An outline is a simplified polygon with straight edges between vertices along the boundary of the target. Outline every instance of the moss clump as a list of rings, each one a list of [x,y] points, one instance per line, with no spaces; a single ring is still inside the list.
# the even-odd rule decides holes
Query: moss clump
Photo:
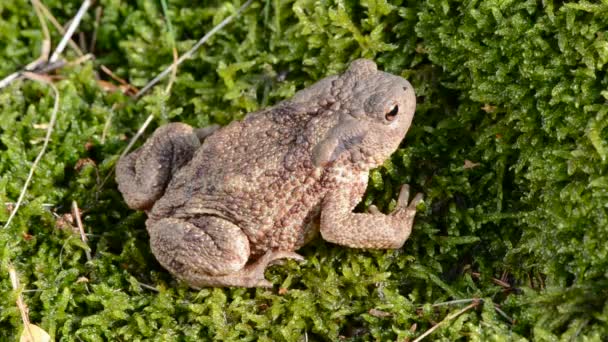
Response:
[[[13,340],[22,327],[8,275],[8,262],[15,266],[25,287],[36,291],[23,293],[33,321],[62,341],[152,340],[389,340],[413,338],[461,307],[431,303],[483,297],[483,303],[435,331],[431,338],[486,340],[525,339],[598,341],[608,335],[608,244],[607,112],[608,6],[601,2],[506,1],[339,1],[324,4],[312,1],[260,1],[214,38],[191,60],[181,66],[170,96],[159,88],[139,101],[102,90],[94,78],[102,64],[139,87],[172,62],[173,43],[182,52],[239,5],[218,0],[195,6],[186,1],[170,1],[166,19],[159,3],[103,0],[96,4],[104,10],[97,30],[96,61],[59,71],[60,110],[52,141],[35,174],[24,205],[10,227],[0,233],[0,340]],[[383,69],[409,78],[417,89],[419,104],[414,124],[403,145],[385,165],[372,173],[370,188],[361,206],[373,204],[390,211],[399,185],[406,182],[426,194],[426,207],[418,216],[413,235],[401,251],[356,251],[316,241],[302,251],[308,262],[272,267],[266,275],[283,290],[207,289],[194,292],[176,283],[155,261],[148,248],[143,214],[126,209],[110,176],[116,158],[148,114],[155,114],[154,126],[178,120],[197,126],[228,122],[262,106],[273,104],[325,75],[341,71],[350,60],[360,56],[375,59]],[[36,125],[48,122],[53,100],[50,89],[32,82],[17,82],[0,92],[0,201],[15,202],[45,132]],[[43,35],[27,0],[0,3],[0,75],[4,76],[37,57]],[[93,259],[87,263],[84,244],[57,217],[69,212],[73,199],[81,206]],[[44,1],[62,23],[75,13],[80,2]],[[93,8],[85,17],[80,29],[89,40],[96,26]],[[141,283],[155,285],[160,292],[148,291]],[[0,220],[5,221],[9,212],[0,210]],[[493,303],[516,322],[503,317]]]

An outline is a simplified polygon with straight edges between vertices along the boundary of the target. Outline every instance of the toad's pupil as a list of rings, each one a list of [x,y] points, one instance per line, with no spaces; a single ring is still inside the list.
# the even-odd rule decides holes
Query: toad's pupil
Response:
[[[390,121],[394,120],[399,110],[398,105],[394,105],[389,112],[386,113],[386,118],[389,122]]]

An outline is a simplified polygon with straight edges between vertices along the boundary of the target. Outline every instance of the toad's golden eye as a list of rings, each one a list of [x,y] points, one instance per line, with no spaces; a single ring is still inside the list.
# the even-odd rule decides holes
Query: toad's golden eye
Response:
[[[393,121],[396,117],[399,111],[399,108],[397,104],[395,104],[385,115],[386,120],[389,121]]]

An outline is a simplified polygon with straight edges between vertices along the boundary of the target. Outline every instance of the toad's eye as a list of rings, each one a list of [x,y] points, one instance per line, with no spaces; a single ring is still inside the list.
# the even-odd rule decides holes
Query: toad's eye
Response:
[[[391,108],[385,115],[386,120],[389,121],[393,121],[396,117],[399,111],[399,108],[397,104],[396,104],[391,107]]]

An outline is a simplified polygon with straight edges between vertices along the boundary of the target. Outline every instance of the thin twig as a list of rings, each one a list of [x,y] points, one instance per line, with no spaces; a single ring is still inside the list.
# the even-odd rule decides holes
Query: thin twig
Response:
[[[83,51],[87,51],[86,43],[85,38],[84,32],[80,31],[78,36],[79,40],[79,44],[81,48]]]
[[[432,307],[436,307],[441,306],[456,304],[468,303],[476,301],[480,301],[482,299],[476,298],[470,298],[466,299],[461,299],[443,302],[437,303],[432,305]]]
[[[494,303],[494,308],[496,312],[497,312],[511,324],[514,324],[514,320],[503,311],[498,305]]]
[[[41,206],[43,209],[48,210],[50,211],[55,205],[51,203],[42,203]],[[13,202],[4,202],[4,205],[7,206],[14,207],[15,203]],[[24,203],[28,203],[28,201],[24,201]]]
[[[55,99],[54,104],[43,145],[41,150],[32,164],[31,168],[16,204],[3,228],[7,228],[17,212],[25,196],[29,184],[33,176],[35,170],[39,162],[44,154],[50,140],[52,131],[55,123],[59,107],[60,96],[58,91],[54,84],[49,79],[33,73],[27,72],[22,73],[26,78],[49,85],[55,94]]]
[[[127,146],[123,151],[120,156],[119,159],[125,156],[130,150],[137,140],[143,133],[154,117],[153,115],[149,115],[145,121],[134,136],[132,138]],[[113,175],[114,169],[111,169],[113,170],[109,173],[107,175],[104,179],[99,185],[98,189],[101,189],[112,175]]]
[[[67,64],[65,65],[69,66],[78,65],[90,60],[91,60],[94,58],[93,54],[88,53],[84,55],[79,57],[72,61],[67,62]]]
[[[95,18],[94,29],[90,44],[90,53],[94,53],[95,48],[97,39],[98,30],[100,23],[101,17],[103,12],[103,8],[100,6],[98,6],[95,11]]]
[[[129,85],[126,80],[123,79],[116,75],[108,68],[104,65],[102,64],[100,67],[102,71],[116,81],[124,85]]]
[[[174,46],[173,49],[173,53],[174,61],[172,65],[173,66],[169,81],[165,90],[166,95],[170,94],[171,89],[176,79],[178,66],[177,61],[178,63],[178,55],[177,50]]]
[[[15,80],[19,78],[21,75],[21,71],[17,71],[5,77],[4,79],[0,80],[0,89],[1,89],[7,86]]]
[[[138,282],[141,287],[155,292],[161,292],[156,287],[140,282]]]
[[[45,38],[42,43],[41,56],[37,59],[25,66],[23,70],[12,73],[0,81],[0,89],[4,88],[14,81],[24,76],[25,72],[31,71],[39,74],[43,74],[61,67],[66,63],[57,60],[64,49],[68,41],[73,43],[71,40],[71,36],[78,25],[70,25],[70,27],[63,37],[50,59],[48,57],[50,52],[51,40],[48,28],[42,16],[42,12],[55,24],[58,26],[60,31],[64,31],[57,22],[48,9],[38,0],[32,0],[32,4],[41,24]],[[80,11],[89,3],[86,7],[90,6],[90,0],[85,0],[75,19],[78,18],[78,20],[73,20],[73,23],[78,23],[84,13]],[[84,55],[80,51],[77,46],[75,48],[80,56]]]
[[[71,62],[67,63],[63,60],[57,61],[53,63],[48,63],[39,65],[36,69],[29,72],[30,75],[37,75],[40,77],[50,77],[45,74],[47,74],[63,67],[67,64],[70,65],[74,65],[79,64],[92,59],[93,55],[87,54],[82,56]],[[4,79],[0,81],[0,89],[4,88],[14,81],[23,77],[26,71],[17,71]]]
[[[85,249],[85,253],[88,261],[91,261],[92,259],[89,249],[90,249],[87,243],[88,241],[86,236],[84,230],[79,209],[76,201],[72,201],[72,213],[75,218],[82,242],[86,245],[87,249]]]
[[[55,28],[62,36],[65,35],[65,30],[63,27],[57,20],[50,11],[44,4],[39,2],[40,6],[40,8],[49,21],[52,23]],[[70,39],[68,43],[69,43],[70,47],[80,56],[84,55],[84,53],[72,39]]]
[[[158,75],[138,92],[134,97],[136,100],[138,99],[161,80],[169,74],[174,67],[174,64],[180,65],[183,61],[187,59],[192,57],[194,53],[208,40],[218,31],[220,30],[228,24],[235,18],[239,16],[251,3],[254,0],[249,0],[239,8],[236,13],[226,18],[219,24],[213,28],[206,34],[188,51],[179,58],[177,62],[168,67]]]
[[[123,91],[123,87],[119,87],[123,93],[128,94],[126,95],[131,95],[138,92],[138,89],[134,86],[132,85],[122,78],[113,73],[112,70],[111,70],[104,65],[101,65],[101,70],[113,79],[118,82],[123,86],[124,86],[124,90]]]
[[[17,297],[16,303],[21,315],[22,320],[24,325],[24,328],[27,332],[30,341],[34,341],[32,332],[30,328],[30,324],[27,306],[23,300],[22,294],[20,292]],[[18,291],[20,287],[19,279],[13,266],[9,263],[8,268],[9,275],[11,282],[14,291]]]
[[[418,342],[422,340],[427,336],[429,335],[437,329],[442,325],[457,317],[467,311],[475,307],[479,304],[479,301],[475,301],[475,302],[460,310],[447,316],[440,322],[435,325],[428,330],[413,341],[414,342]]]
[[[493,277],[491,278],[493,283],[506,289],[510,289],[511,287],[512,286],[508,283],[500,279],[494,278]]]
[[[47,62],[49,57],[51,46],[51,39],[49,30],[45,20],[44,19],[41,8],[42,6],[39,0],[32,0],[32,6],[33,6],[37,16],[40,23],[44,38],[42,42],[41,52],[40,57],[26,66],[24,70],[31,70],[36,69],[40,65]]]
[[[79,25],[81,20],[83,16],[91,5],[91,0],[84,0],[76,15],[73,19],[65,34],[53,53],[49,60],[50,63],[57,61],[74,33],[74,32]]]
[[[172,50],[173,56],[172,69],[169,81],[165,89],[165,94],[169,95],[173,84],[176,78],[178,66],[177,64],[179,57],[176,47],[175,40],[175,36],[170,18],[167,4],[167,0],[160,0],[163,12],[171,40]]]
[[[127,146],[123,152],[122,152],[120,157],[122,157],[126,155],[130,150],[137,140],[143,133],[154,117],[152,116],[154,115],[149,115],[145,121],[134,136],[132,138]]]
[[[102,130],[101,143],[102,145],[105,144],[105,140],[108,132],[111,125],[111,121],[115,110],[116,108],[116,103],[114,103],[111,108],[111,110],[108,116],[104,125],[103,132]]]
[[[25,293],[34,293],[41,292],[44,290],[42,289],[31,289],[27,290],[23,290],[20,292]]]
[[[576,330],[574,334],[570,339],[572,341],[576,341],[578,336],[584,328],[589,322],[590,321],[589,319],[585,319],[579,326]]]
[[[466,299],[461,299],[443,302],[437,303],[432,305],[432,307],[436,307],[448,305],[459,304],[474,302],[485,303],[484,299],[478,298],[468,298]],[[508,321],[512,324],[514,323],[514,320],[509,316],[502,310],[500,308],[498,304],[494,303],[492,303],[494,307],[495,310]]]
[[[43,18],[41,14],[41,8],[44,6],[37,0],[32,0],[32,4],[39,20],[43,32],[44,38],[41,49],[41,55],[35,60],[25,66],[24,70],[32,70],[37,68],[42,65],[48,61],[48,57],[50,50],[51,40],[47,25]],[[0,89],[4,88],[14,81],[18,79],[22,76],[22,71],[17,71],[7,76],[0,81]]]

